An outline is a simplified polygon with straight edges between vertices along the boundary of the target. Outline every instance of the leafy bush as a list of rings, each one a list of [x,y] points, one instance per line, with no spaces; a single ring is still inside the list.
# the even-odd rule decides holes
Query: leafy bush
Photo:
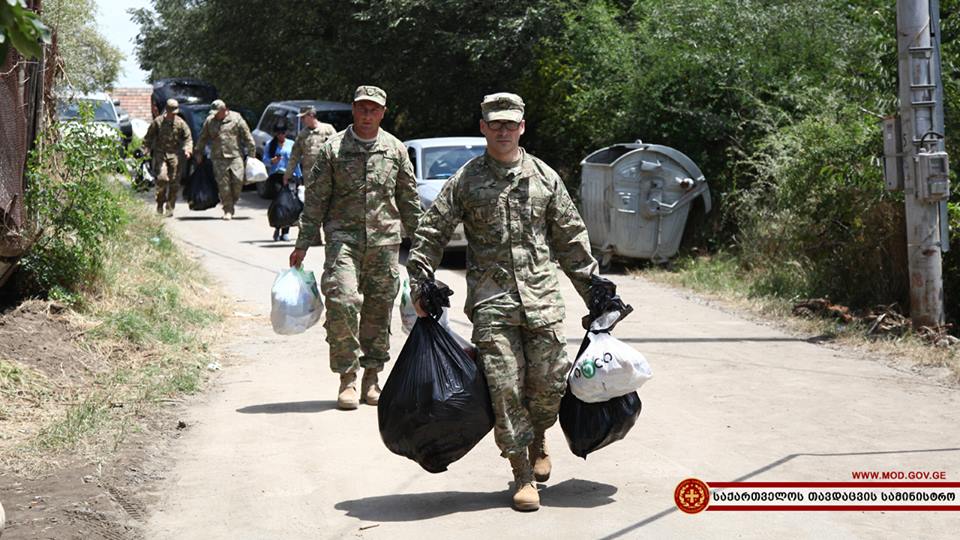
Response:
[[[95,283],[104,261],[106,239],[119,231],[128,218],[118,201],[118,186],[111,177],[124,166],[118,152],[118,142],[114,135],[92,121],[92,113],[88,110],[82,112],[79,120],[62,125],[59,133],[47,133],[29,158],[26,177],[25,201],[31,220],[33,247],[22,260],[19,284],[24,294],[49,296],[70,301],[79,298],[74,294]]]
[[[750,162],[757,175],[751,187],[737,193],[732,208],[740,224],[739,245],[744,266],[756,276],[754,292],[786,297],[827,295],[835,300],[860,305],[884,301],[906,301],[905,256],[903,205],[895,196],[885,191],[878,157],[882,152],[877,122],[835,95],[825,110],[779,130],[762,140]]]

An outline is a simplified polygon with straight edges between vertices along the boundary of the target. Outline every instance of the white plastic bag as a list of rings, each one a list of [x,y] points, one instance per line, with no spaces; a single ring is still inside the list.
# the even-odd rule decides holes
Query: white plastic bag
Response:
[[[605,332],[599,333],[588,332],[590,343],[584,351],[576,360],[574,367],[568,378],[571,390],[576,397],[587,403],[599,403],[627,394],[636,390],[652,377],[652,371],[645,357],[632,347]]]
[[[271,313],[271,322],[274,330],[277,334],[286,335],[298,334],[304,332],[318,321],[323,311],[323,304],[313,272],[306,271],[296,268],[291,268],[280,271],[272,286],[271,295],[272,304]]]
[[[268,177],[266,168],[263,162],[254,158],[247,158],[245,163],[244,180],[244,185],[249,185],[265,181]]]
[[[305,186],[300,184],[297,188],[297,196],[301,203],[305,203]]]
[[[400,298],[400,310],[403,333],[409,334],[417,320],[418,316],[412,302],[409,282],[409,278],[404,278],[401,285]],[[449,308],[444,307],[439,323],[449,331],[449,318],[448,314]]]

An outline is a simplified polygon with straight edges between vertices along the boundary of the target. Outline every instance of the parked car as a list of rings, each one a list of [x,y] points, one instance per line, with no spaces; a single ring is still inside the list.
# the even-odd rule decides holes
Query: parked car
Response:
[[[161,79],[153,83],[153,89],[151,97],[152,113],[155,118],[163,111],[167,99],[177,99],[181,106],[188,104],[210,103],[219,97],[217,90],[214,86],[206,82],[191,78],[180,77],[176,78]]]
[[[452,176],[468,161],[484,153],[486,149],[486,140],[482,137],[440,137],[434,138],[417,139],[405,141],[409,156],[414,168],[418,193],[424,210],[429,208],[448,179]],[[462,226],[460,224],[451,236],[447,249],[463,250],[466,246],[466,240]]]
[[[303,100],[273,102],[268,105],[261,116],[256,128],[252,132],[257,148],[257,157],[262,158],[264,149],[273,136],[273,129],[281,120],[287,127],[287,137],[291,140],[295,140],[302,126],[302,118],[298,117],[299,112],[305,107],[312,106],[317,110],[317,120],[333,125],[337,132],[344,129],[352,122],[352,106],[346,103],[326,101]],[[254,185],[258,193],[263,198],[272,198],[275,190],[265,182],[259,182]]]
[[[121,131],[120,118],[113,100],[104,92],[84,94],[76,94],[61,98],[58,102],[57,109],[58,121],[62,124],[61,128],[64,133],[68,133],[76,125],[76,119],[80,117],[81,107],[88,107],[92,110],[94,123],[93,128],[98,135],[108,136],[115,139],[121,148],[124,144],[124,137]]]
[[[282,120],[288,128],[287,135],[291,140],[295,139],[301,128],[301,118],[297,116],[302,109],[309,106],[315,107],[318,120],[333,125],[337,132],[344,129],[352,122],[352,108],[350,104],[338,102],[305,100],[296,100],[292,101],[279,101],[270,103],[265,109],[253,133],[258,151],[258,157],[262,156],[263,149],[273,136],[273,127]]]

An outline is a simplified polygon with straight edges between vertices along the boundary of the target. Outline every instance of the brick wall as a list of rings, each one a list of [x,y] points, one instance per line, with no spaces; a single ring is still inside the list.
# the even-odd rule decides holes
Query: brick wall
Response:
[[[152,91],[152,87],[129,87],[125,88],[115,88],[110,94],[112,99],[120,101],[120,106],[129,113],[130,117],[149,121],[153,118],[151,113],[150,98]]]

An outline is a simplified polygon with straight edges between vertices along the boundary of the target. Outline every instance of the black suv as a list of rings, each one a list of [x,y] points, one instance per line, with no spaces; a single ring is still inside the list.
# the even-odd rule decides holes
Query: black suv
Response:
[[[218,95],[217,89],[211,84],[193,78],[170,78],[159,80],[153,83],[153,90],[151,98],[151,102],[153,109],[152,113],[154,117],[162,113],[167,99],[177,99],[181,105],[197,103],[204,103],[208,104],[217,99]]]

